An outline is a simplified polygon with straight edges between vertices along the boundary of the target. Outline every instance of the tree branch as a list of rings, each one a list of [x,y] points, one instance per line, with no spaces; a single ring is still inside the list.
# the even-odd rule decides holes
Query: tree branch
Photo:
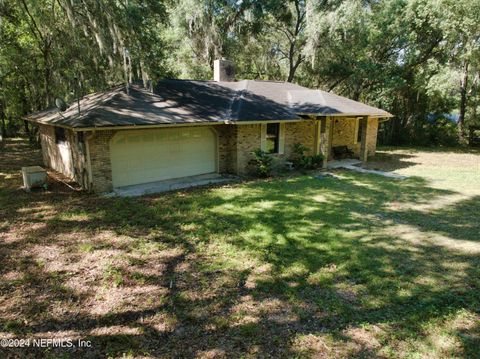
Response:
[[[21,1],[26,12],[31,21],[29,24],[32,33],[40,44],[41,44],[40,48],[42,49],[43,48],[43,44],[45,44],[45,39],[43,36],[42,32],[40,31],[34,18],[31,14],[25,1],[26,0],[21,0]]]

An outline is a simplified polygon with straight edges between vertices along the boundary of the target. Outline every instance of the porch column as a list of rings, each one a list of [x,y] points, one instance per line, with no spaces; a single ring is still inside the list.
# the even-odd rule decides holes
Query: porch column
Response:
[[[320,146],[320,154],[324,155],[323,156],[323,159],[322,168],[327,168],[328,159],[330,150],[330,135],[329,137],[330,129],[330,124],[331,120],[330,117],[324,117],[320,119],[319,124],[319,130],[320,136],[319,134]]]
[[[364,116],[361,120],[361,124],[360,128],[361,132],[361,137],[360,156],[360,160],[365,162],[367,161],[368,153],[367,139],[368,127],[368,116]]]

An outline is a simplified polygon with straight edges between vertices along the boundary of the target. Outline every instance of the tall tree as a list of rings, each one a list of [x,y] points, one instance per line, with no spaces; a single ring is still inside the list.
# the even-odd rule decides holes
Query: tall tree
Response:
[[[460,73],[459,84],[459,91],[460,95],[459,104],[459,119],[458,124],[460,141],[465,141],[465,123],[469,99],[469,95],[473,93],[473,87],[477,84],[470,81],[472,71],[478,73],[478,69],[471,65],[480,58],[480,0],[446,0],[443,2],[445,19],[444,26],[445,35],[449,46],[450,64],[458,68]]]
[[[204,79],[212,77],[213,60],[223,57],[235,60],[238,77],[296,82],[306,86],[331,91],[384,108],[396,117],[382,126],[381,138],[389,143],[428,143],[430,115],[455,112],[459,117],[459,138],[464,141],[466,127],[478,120],[480,64],[480,0],[179,0],[175,1],[141,0],[0,0],[0,131],[16,132],[23,125],[19,118],[26,113],[50,106],[56,96],[66,96],[68,100],[82,93],[103,89],[117,83],[134,79],[155,80],[165,76]]]
[[[102,89],[125,80],[124,61],[128,63],[128,79],[136,78],[155,79],[161,77],[166,71],[161,37],[166,15],[162,2],[134,0],[123,1],[69,0],[0,0],[0,77],[2,84],[0,91],[0,102],[4,104],[2,108],[2,120],[5,126],[14,130],[19,121],[19,117],[28,112],[51,106],[55,97],[69,97],[78,96],[84,93]]]

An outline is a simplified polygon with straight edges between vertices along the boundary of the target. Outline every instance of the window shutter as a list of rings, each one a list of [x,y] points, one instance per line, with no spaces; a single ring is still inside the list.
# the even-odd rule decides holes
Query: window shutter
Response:
[[[284,154],[285,140],[285,123],[281,122],[279,125],[279,134],[278,153],[280,154]]]
[[[261,147],[260,147],[262,151],[266,151],[266,135],[267,125],[265,124],[261,124]]]

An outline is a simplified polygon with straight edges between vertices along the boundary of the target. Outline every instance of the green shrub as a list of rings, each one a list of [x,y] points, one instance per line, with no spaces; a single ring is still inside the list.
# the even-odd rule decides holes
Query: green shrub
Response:
[[[294,144],[293,153],[291,160],[293,163],[295,168],[300,170],[317,169],[321,167],[323,163],[323,156],[321,155],[306,156],[305,153],[310,149],[299,143]]]
[[[293,147],[291,162],[293,163],[294,167],[298,169],[303,168],[305,155],[303,154],[309,149],[303,145],[299,143],[295,143]]]
[[[447,146],[451,147],[459,145],[458,139],[459,139],[458,133],[458,129],[456,124],[446,119],[438,119],[435,123],[426,125],[425,131],[428,135],[428,145],[441,146]]]
[[[249,165],[253,166],[257,176],[266,177],[270,176],[273,169],[273,158],[265,152],[260,149],[257,149],[251,153],[254,157],[250,162],[249,160]]]
[[[299,168],[302,169],[314,169],[321,168],[323,163],[323,156],[319,155],[315,155],[311,156],[305,156],[301,158]]]

